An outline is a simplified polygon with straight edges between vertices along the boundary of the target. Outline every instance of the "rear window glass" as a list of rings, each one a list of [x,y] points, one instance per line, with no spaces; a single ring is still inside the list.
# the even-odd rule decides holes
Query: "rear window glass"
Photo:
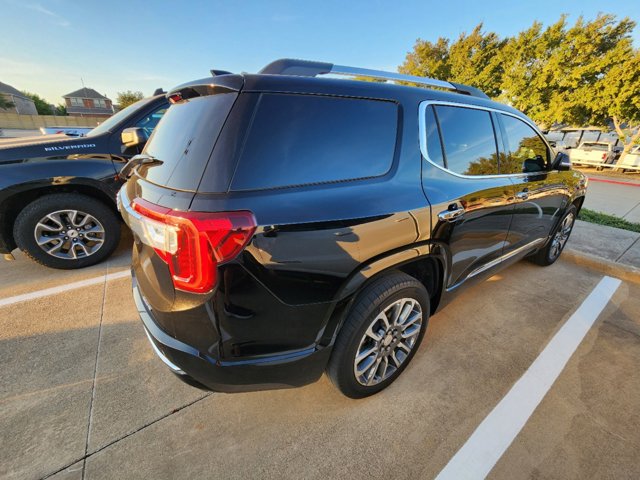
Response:
[[[196,190],[216,141],[234,101],[238,95],[234,93],[221,93],[214,95],[194,98],[171,106],[159,122],[145,148],[145,153],[161,161],[160,165],[155,165],[140,170],[141,174],[150,182],[176,189],[192,191]]]
[[[390,168],[393,160],[397,131],[398,111],[395,102],[308,95],[261,94],[232,185],[233,190],[260,189],[349,180],[384,175]]]

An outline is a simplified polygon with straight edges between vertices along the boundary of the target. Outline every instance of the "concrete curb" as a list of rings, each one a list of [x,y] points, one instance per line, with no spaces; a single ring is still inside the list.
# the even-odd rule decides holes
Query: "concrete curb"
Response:
[[[623,280],[635,283],[640,284],[640,269],[633,266],[622,264],[573,249],[567,248],[562,253],[561,258],[576,264],[582,266],[619,278]]]
[[[588,177],[589,181],[607,183],[627,186],[640,187],[640,183],[636,183],[635,181],[627,181],[619,180],[607,179],[591,177]]]

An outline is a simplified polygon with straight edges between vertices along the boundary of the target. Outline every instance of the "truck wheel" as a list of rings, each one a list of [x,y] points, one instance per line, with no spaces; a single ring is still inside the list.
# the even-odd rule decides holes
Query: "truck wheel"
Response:
[[[567,210],[547,243],[547,245],[529,258],[535,263],[542,266],[547,266],[553,264],[559,257],[567,243],[577,216],[577,209],[575,205],[571,205]]]
[[[428,293],[422,283],[410,276],[400,272],[385,275],[374,281],[359,294],[336,340],[327,369],[327,374],[335,386],[345,395],[352,398],[361,398],[377,393],[392,383],[409,364],[421,342],[427,327],[430,306]]]
[[[26,206],[19,214],[14,224],[13,233],[17,246],[31,259],[45,266],[60,269],[76,269],[96,264],[109,256],[117,247],[120,237],[120,223],[115,213],[100,201],[84,195],[72,193],[61,193],[43,196]]]

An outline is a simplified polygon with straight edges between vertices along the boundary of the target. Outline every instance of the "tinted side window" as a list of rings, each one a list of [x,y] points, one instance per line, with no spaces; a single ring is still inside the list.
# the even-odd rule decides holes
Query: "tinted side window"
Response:
[[[489,112],[477,109],[436,105],[435,109],[441,130],[444,146],[445,160],[447,168],[456,173],[467,175],[485,175],[498,173],[498,160],[496,143],[492,120]]]
[[[528,125],[517,118],[501,114],[501,119],[506,133],[507,143],[507,155],[503,156],[503,160],[500,165],[500,172],[505,174],[537,172],[546,170],[549,159],[547,146],[537,133]]]
[[[427,106],[425,113],[426,143],[427,151],[430,160],[439,165],[445,167],[443,151],[436,118],[432,106]]]
[[[397,105],[391,102],[310,95],[262,94],[232,183],[232,189],[239,190],[271,188],[381,176],[390,169],[394,157],[398,116]]]

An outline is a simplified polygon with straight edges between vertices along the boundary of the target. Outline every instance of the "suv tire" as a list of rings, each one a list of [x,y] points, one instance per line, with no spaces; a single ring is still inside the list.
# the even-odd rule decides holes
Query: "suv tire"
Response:
[[[550,236],[546,246],[531,256],[530,260],[540,266],[548,266],[554,263],[560,256],[568,240],[577,217],[577,210],[576,206],[572,204],[567,210]]]
[[[60,269],[74,269],[86,267],[97,263],[108,257],[117,247],[120,237],[120,222],[114,211],[98,200],[84,195],[72,193],[62,193],[43,196],[29,204],[19,213],[14,224],[13,233],[18,248],[34,261],[48,267]]]
[[[399,272],[394,272],[380,277],[364,288],[357,297],[337,338],[327,368],[327,373],[333,384],[345,395],[352,398],[363,398],[377,393],[392,383],[408,365],[419,346],[426,331],[430,309],[429,295],[423,284],[409,275]]]

